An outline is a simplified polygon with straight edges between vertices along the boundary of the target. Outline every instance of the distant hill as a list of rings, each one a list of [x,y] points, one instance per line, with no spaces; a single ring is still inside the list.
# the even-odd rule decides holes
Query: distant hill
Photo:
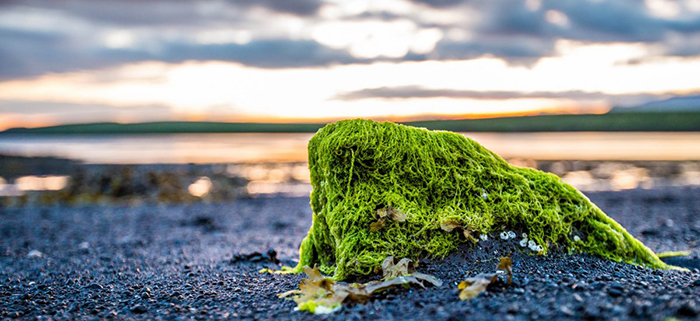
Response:
[[[696,95],[694,96],[686,96],[674,97],[669,99],[650,102],[636,106],[628,107],[616,107],[611,110],[611,113],[626,112],[700,112],[700,95]]]
[[[436,130],[448,130],[460,132],[546,132],[569,131],[700,131],[700,112],[635,112],[629,111],[595,115],[549,115],[480,119],[442,120],[403,122],[404,124]],[[80,124],[35,128],[14,128],[0,133],[0,135],[87,135],[100,134],[104,135],[123,134],[231,133],[314,133],[326,123],[229,123],[207,122],[152,122],[131,124],[103,123]]]

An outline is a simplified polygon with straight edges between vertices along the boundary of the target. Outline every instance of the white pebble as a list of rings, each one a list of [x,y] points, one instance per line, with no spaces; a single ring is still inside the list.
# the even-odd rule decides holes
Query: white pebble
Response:
[[[511,231],[508,231],[508,235],[509,239],[513,239],[516,238],[517,234],[516,236],[515,232]]]
[[[532,251],[536,251],[538,250],[538,246],[534,241],[530,240],[529,242],[528,240],[528,246]]]
[[[526,239],[527,237],[527,233],[522,233],[522,237]]]
[[[527,245],[527,241],[529,241],[525,238],[521,240],[519,244],[520,244],[521,247],[526,247]]]
[[[44,253],[41,252],[37,250],[32,250],[27,254],[27,258],[42,258],[45,256]]]
[[[574,236],[574,241],[576,242],[580,242],[581,240],[579,236],[577,235]]]
[[[484,241],[488,240],[488,235],[486,234],[481,234],[480,237],[481,240]]]
[[[508,234],[507,232],[503,232],[500,234],[500,238],[504,240],[507,240],[508,238]]]

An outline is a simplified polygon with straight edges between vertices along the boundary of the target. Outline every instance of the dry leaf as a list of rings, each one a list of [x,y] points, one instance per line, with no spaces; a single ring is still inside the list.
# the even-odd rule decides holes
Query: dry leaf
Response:
[[[459,296],[460,300],[467,300],[475,297],[487,290],[488,286],[498,279],[498,273],[491,273],[489,274],[478,274],[477,276],[469,278],[459,284],[458,288],[460,292]],[[512,284],[512,260],[508,257],[501,257],[496,269],[503,271],[507,274],[507,280],[508,284]]]
[[[392,207],[382,208],[377,210],[377,216],[379,217],[378,221],[370,223],[370,232],[376,232],[380,230],[385,227],[388,219],[398,222],[402,222],[406,221],[406,215],[402,212]]]
[[[478,243],[478,239],[477,239],[471,235],[471,231],[465,229],[463,232],[464,235],[466,239],[467,239],[474,243]]]
[[[303,269],[307,276],[299,285],[299,289],[285,292],[277,296],[281,298],[292,298],[297,304],[297,309],[317,314],[331,313],[338,310],[344,302],[364,303],[370,299],[372,294],[397,286],[416,285],[424,287],[424,281],[437,287],[443,283],[433,276],[421,273],[407,274],[414,269],[410,259],[402,259],[396,264],[393,257],[388,257],[383,263],[384,281],[373,281],[363,284],[354,283],[348,284],[334,281],[323,276],[316,267],[311,268],[306,265]]]
[[[462,225],[455,221],[449,220],[440,223],[440,228],[445,231],[449,233],[456,229],[462,229],[464,237],[474,243],[478,243],[478,239],[474,238],[471,233],[476,231],[470,228],[464,228]]]
[[[460,300],[468,300],[477,296],[482,292],[486,291],[487,287],[497,279],[497,275],[495,274],[478,274],[477,276],[469,278],[463,281],[457,286],[460,291],[459,296]]]
[[[461,224],[458,223],[454,221],[444,221],[440,223],[440,228],[445,231],[447,232],[451,232],[456,228],[461,228]]]
[[[398,276],[407,275],[413,272],[413,268],[412,261],[406,258],[401,259],[398,263],[395,263],[395,260],[393,256],[389,256],[383,261],[382,265],[383,279],[388,280]]]
[[[386,217],[393,220],[397,222],[404,222],[407,218],[405,214],[399,210],[395,208],[391,207],[388,207],[377,210],[377,215],[381,218],[382,218]]]
[[[503,271],[507,274],[507,280],[508,284],[512,284],[512,262],[510,258],[511,257],[501,257],[497,269]]]
[[[384,216],[377,221],[370,224],[370,232],[376,232],[382,229],[386,224],[386,219]]]

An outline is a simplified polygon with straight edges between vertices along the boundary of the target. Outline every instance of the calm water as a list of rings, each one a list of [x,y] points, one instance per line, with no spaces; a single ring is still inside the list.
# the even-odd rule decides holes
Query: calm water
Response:
[[[27,156],[54,156],[79,160],[89,163],[104,164],[196,163],[304,162],[307,158],[307,142],[313,134],[281,134],[263,133],[264,134],[188,134],[133,136],[98,136],[84,137],[68,136],[46,137],[20,137],[0,136],[0,154]],[[464,133],[507,159],[519,158],[541,160],[700,160],[700,132],[687,133],[625,132],[621,133],[574,132],[566,133]]]

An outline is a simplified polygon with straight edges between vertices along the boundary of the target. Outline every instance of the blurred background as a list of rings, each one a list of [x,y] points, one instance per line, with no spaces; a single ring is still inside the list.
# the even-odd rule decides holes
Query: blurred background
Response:
[[[700,185],[700,0],[525,0],[265,0],[23,1],[0,0],[0,205],[5,206],[107,202],[198,202],[281,195],[309,196],[306,143],[316,130],[331,121],[358,117],[401,122],[416,126],[462,132],[515,164],[552,172],[584,191],[596,191]]]

